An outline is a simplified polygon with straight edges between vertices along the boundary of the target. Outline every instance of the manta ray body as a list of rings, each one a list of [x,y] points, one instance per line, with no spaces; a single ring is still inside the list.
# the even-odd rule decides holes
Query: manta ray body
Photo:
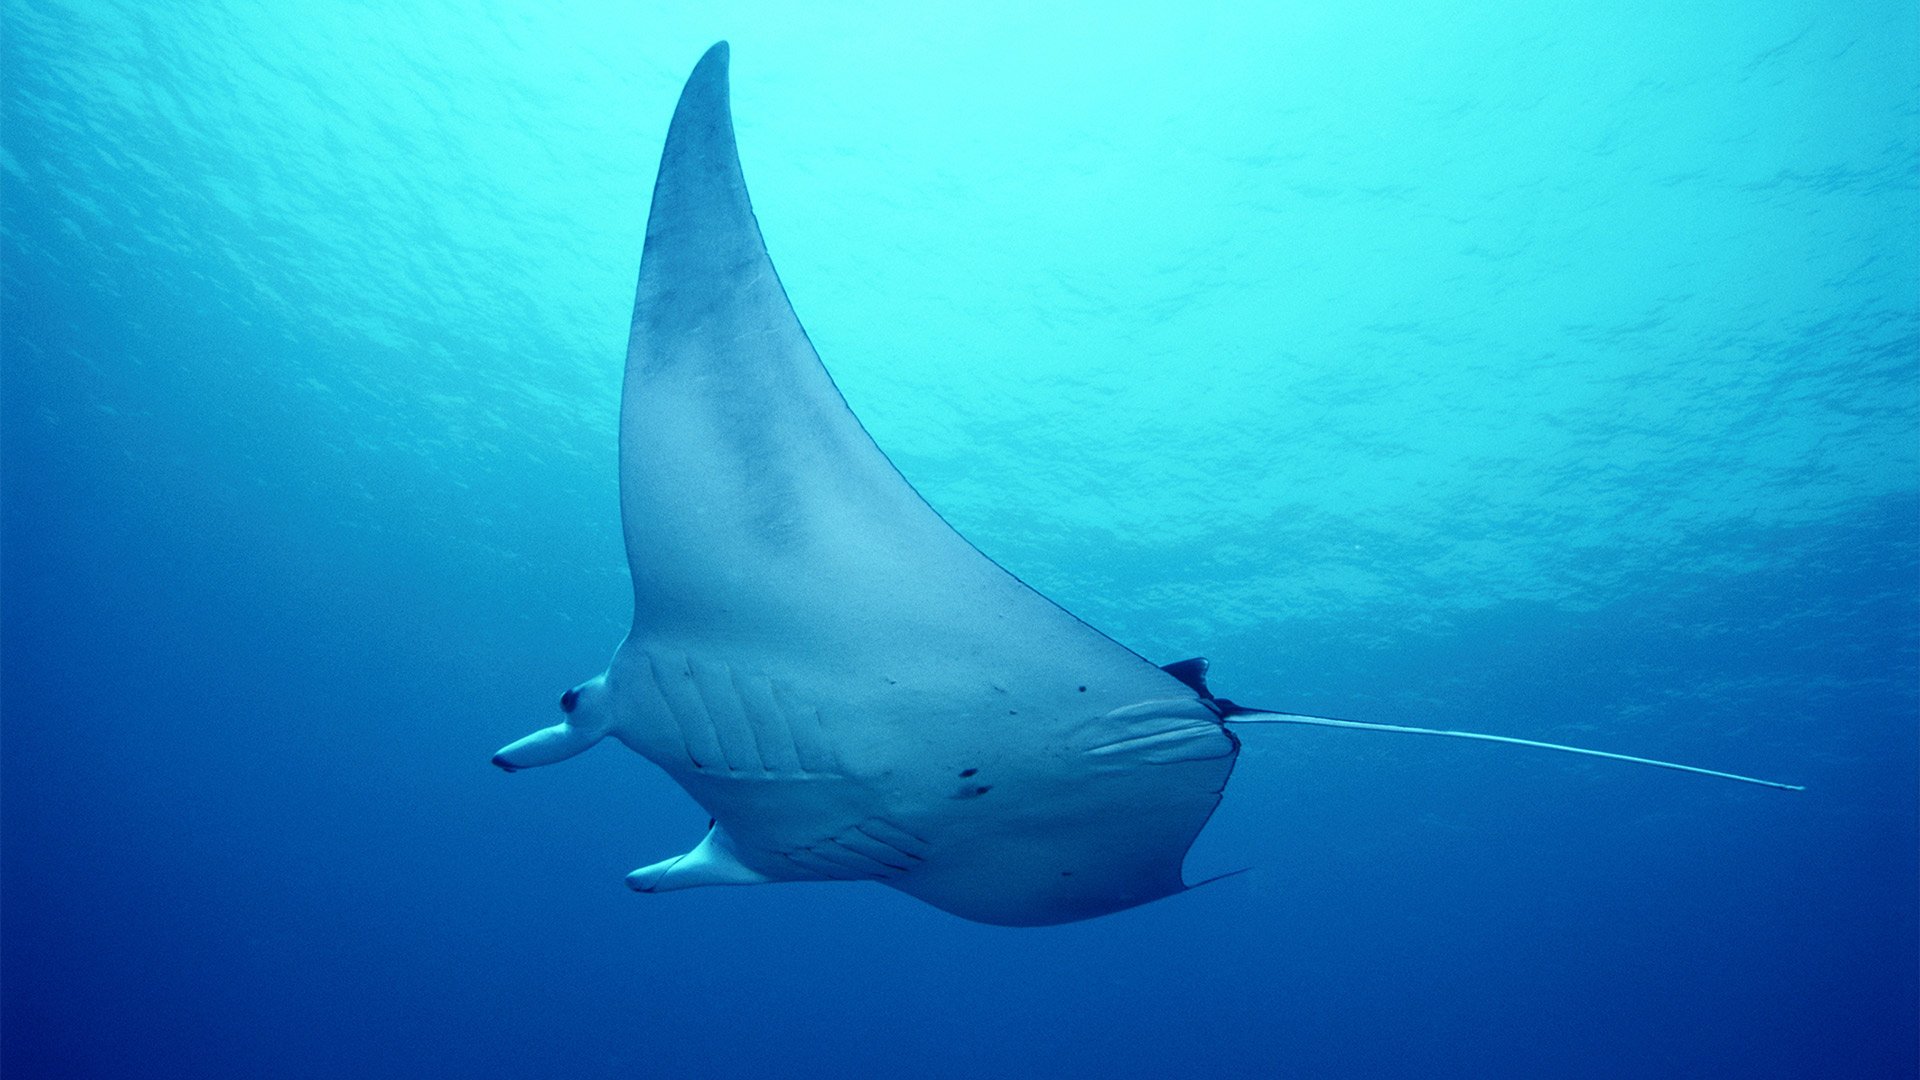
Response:
[[[1183,858],[1221,799],[1240,747],[1233,722],[1307,723],[1476,738],[1646,761],[1505,737],[1394,727],[1244,708],[1209,692],[1204,659],[1157,666],[1076,619],[973,548],[919,497],[863,429],[832,383],[786,299],[751,209],[732,133],[724,41],[708,51],[688,79],[669,128],[653,196],[631,329],[620,419],[620,501],[635,600],[633,626],[604,673],[562,694],[562,721],[503,748],[493,761],[507,771],[564,760],[611,735],[660,767],[713,817],[705,837],[690,851],[632,872],[627,883],[640,892],[786,881],[875,880],[963,918],[1001,925],[1048,925],[1100,916],[1184,891]]]

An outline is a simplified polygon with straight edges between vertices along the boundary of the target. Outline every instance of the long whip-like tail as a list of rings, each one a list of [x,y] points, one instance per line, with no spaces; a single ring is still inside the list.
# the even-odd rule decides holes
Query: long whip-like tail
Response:
[[[1374,723],[1250,708],[1222,701],[1227,708],[1222,720],[1235,724],[1293,724],[1434,736],[1509,744],[1615,760],[1710,776],[1783,790],[1802,791],[1804,786],[1773,781],[1665,761],[1509,736]]]

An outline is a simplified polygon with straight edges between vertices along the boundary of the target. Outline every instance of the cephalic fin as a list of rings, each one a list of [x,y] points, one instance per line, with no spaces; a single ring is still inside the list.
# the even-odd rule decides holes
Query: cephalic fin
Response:
[[[579,754],[597,743],[605,734],[604,730],[591,730],[565,721],[535,732],[511,744],[497,752],[492,759],[493,764],[508,772],[557,762]]]
[[[561,722],[535,732],[504,747],[493,756],[492,763],[507,772],[554,763],[574,756],[592,747],[610,732],[614,716],[607,697],[606,675],[602,674],[565,692],[560,699],[560,708],[567,715]]]
[[[638,892],[665,892],[710,885],[744,885],[770,883],[777,880],[743,865],[735,855],[731,840],[722,828],[715,824],[696,847],[687,852],[633,871],[625,878],[628,886]]]

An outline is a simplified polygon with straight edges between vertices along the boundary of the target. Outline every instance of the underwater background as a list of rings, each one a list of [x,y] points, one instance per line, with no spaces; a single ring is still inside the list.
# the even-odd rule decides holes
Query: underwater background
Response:
[[[419,4],[4,0],[4,489],[0,1070],[24,1077],[1226,1076],[1375,1077],[1895,1077],[1916,1075],[1916,717],[1920,712],[1920,18],[1913,3],[1498,4]],[[1207,654],[1219,694],[1274,708],[1569,742],[1808,785],[1802,794],[1520,749],[1300,727],[1253,729],[1222,806],[1188,859],[1189,878],[1252,871],[1121,915],[1040,931],[975,926],[876,885],[792,885],[634,896],[621,875],[694,844],[707,816],[654,767],[611,742],[562,765],[506,777],[489,754],[557,716],[558,693],[601,670],[632,614],[616,501],[615,430],[625,337],[652,176],[679,85],[705,47],[730,38],[738,142],[763,231],[798,313],[857,415],[924,496],[981,549],[1079,616],[1158,662]]]

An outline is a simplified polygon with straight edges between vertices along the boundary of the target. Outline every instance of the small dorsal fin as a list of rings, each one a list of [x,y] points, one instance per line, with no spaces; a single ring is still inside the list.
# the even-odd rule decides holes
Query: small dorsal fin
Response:
[[[1195,657],[1161,665],[1161,669],[1193,690],[1204,699],[1211,700],[1213,696],[1206,685],[1206,676],[1209,666],[1208,660],[1203,657]]]

